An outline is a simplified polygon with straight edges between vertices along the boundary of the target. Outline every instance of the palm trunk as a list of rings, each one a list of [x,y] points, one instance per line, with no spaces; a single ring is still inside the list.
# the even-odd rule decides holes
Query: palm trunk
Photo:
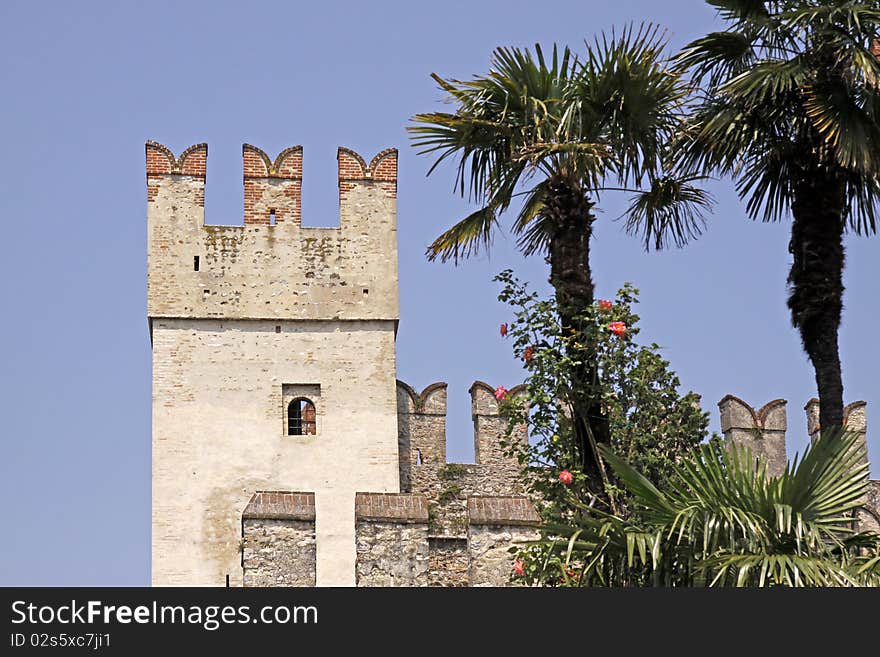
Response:
[[[579,317],[594,303],[594,289],[589,261],[590,241],[594,217],[591,211],[593,204],[578,187],[565,180],[556,178],[549,181],[549,192],[544,211],[546,217],[552,221],[553,230],[549,243],[550,283],[554,287],[563,335],[582,335],[584,339],[576,340],[580,347],[569,346],[570,355],[581,363],[573,373],[573,422],[579,466],[588,478],[592,492],[602,499],[608,499],[603,485],[602,466],[593,444],[610,443],[610,433],[608,419],[601,406],[601,394],[596,352],[590,346],[591,340],[585,333],[586,327],[580,325]]]
[[[838,334],[842,312],[844,252],[843,239],[845,200],[845,186],[830,173],[812,171],[801,177],[794,190],[792,235],[790,245],[793,261],[788,280],[790,288],[788,303],[793,324],[799,331],[804,347],[814,368],[820,404],[820,425],[823,430],[843,426],[843,389],[838,344]]]

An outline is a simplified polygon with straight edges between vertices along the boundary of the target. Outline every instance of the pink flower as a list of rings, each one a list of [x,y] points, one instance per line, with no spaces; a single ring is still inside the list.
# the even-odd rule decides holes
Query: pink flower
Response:
[[[599,300],[598,304],[600,311],[610,311],[613,306],[612,302],[609,300]]]
[[[508,391],[503,385],[496,388],[494,392],[494,397],[495,395],[496,400],[501,401],[507,397]]]
[[[500,326],[500,334],[503,338],[507,335],[508,331],[508,324],[503,322]]]
[[[565,485],[570,485],[573,481],[574,478],[572,473],[566,469],[559,473],[559,481]]]
[[[624,335],[627,328],[624,322],[620,321],[616,321],[608,324],[608,327],[611,332],[620,337]]]
[[[523,353],[523,358],[526,363],[530,362],[534,357],[534,348],[531,346],[527,346]]]
[[[515,559],[513,566],[513,570],[516,575],[520,577],[524,576],[524,572],[525,562],[521,559]]]

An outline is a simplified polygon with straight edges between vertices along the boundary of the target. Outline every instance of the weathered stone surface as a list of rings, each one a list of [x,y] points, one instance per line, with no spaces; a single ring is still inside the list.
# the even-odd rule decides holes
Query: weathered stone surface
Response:
[[[428,586],[429,550],[427,524],[377,521],[358,521],[356,527],[357,546],[356,577],[357,586]]]
[[[396,151],[386,151],[378,165],[386,165],[393,160],[393,177],[378,177],[345,169],[348,153],[340,152],[339,186],[340,212],[338,228],[301,227],[297,216],[299,187],[299,181],[278,175],[259,181],[260,190],[252,189],[258,179],[245,176],[247,220],[266,219],[265,223],[237,226],[205,225],[205,145],[200,175],[166,172],[150,163],[162,159],[155,151],[163,146],[148,144],[148,313],[150,317],[195,317],[307,319],[399,319],[396,237]],[[278,225],[268,225],[269,206],[278,210]],[[194,257],[199,257],[199,269],[194,268]],[[245,166],[250,162],[245,150]]]
[[[858,511],[858,529],[861,531],[872,531],[880,534],[880,480],[872,480],[869,485],[864,507]]]
[[[432,536],[465,537],[467,533],[467,498],[471,496],[494,496],[521,495],[525,492],[518,465],[510,463],[494,465],[470,464],[446,464],[440,467],[429,464],[414,467],[411,474],[412,489],[425,495],[429,502],[430,532]]]
[[[400,485],[402,492],[411,490],[411,468],[427,464],[437,466],[446,465],[446,421],[447,397],[446,384],[442,382],[435,383],[429,386],[420,394],[404,382],[397,381],[398,419],[398,449],[400,461]]]
[[[494,388],[481,381],[475,381],[469,391],[472,402],[472,415],[474,423],[474,439],[475,461],[479,464],[505,467],[516,466],[517,461],[508,454],[503,442],[526,444],[528,438],[525,426],[516,427],[509,438],[506,434],[509,424],[508,418],[500,414],[499,403],[494,394]],[[508,392],[511,399],[516,399],[524,386],[516,386]]]
[[[470,562],[467,547],[467,540],[463,538],[441,538],[429,537],[429,560],[428,585],[436,587],[469,587],[469,570]]]
[[[785,400],[779,399],[770,402],[757,411],[740,399],[732,395],[727,395],[718,403],[721,414],[721,428],[727,445],[749,448],[754,458],[765,461],[768,476],[778,476],[784,472],[787,462],[785,440],[787,426]]]
[[[539,532],[532,527],[520,527],[508,525],[483,525],[471,524],[468,528],[469,578],[470,586],[478,587],[487,586],[501,587],[518,585],[511,581],[512,567],[514,558],[510,551],[511,547],[523,542],[539,538]]]
[[[242,551],[243,585],[247,587],[289,586],[308,587],[315,585],[316,562],[315,525],[313,521],[288,519],[246,518],[242,521]]]
[[[498,496],[521,495],[525,492],[518,462],[505,454],[501,444],[507,428],[507,419],[499,415],[498,403],[487,384],[475,381],[470,390],[475,432],[475,444],[481,451],[481,460],[474,464],[445,463],[446,429],[446,383],[434,383],[419,394],[406,384],[398,380],[397,385],[400,483],[402,490],[424,494],[429,501],[429,532],[432,537],[463,538],[467,537],[467,497],[472,496]],[[512,440],[526,440],[525,430],[521,429]]]

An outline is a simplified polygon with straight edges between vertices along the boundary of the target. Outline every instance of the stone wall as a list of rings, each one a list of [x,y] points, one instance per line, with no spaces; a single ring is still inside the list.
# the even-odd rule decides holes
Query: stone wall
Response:
[[[429,560],[428,585],[434,587],[469,587],[469,572],[470,562],[466,538],[429,537]]]
[[[467,537],[467,499],[471,496],[496,496],[521,495],[525,493],[518,462],[504,453],[501,444],[505,437],[508,420],[499,414],[498,403],[487,384],[477,381],[470,388],[474,426],[474,443],[478,461],[472,464],[446,463],[446,418],[447,406],[446,383],[433,383],[420,393],[398,380],[398,436],[401,490],[419,493],[427,496],[429,507],[429,532],[432,537],[463,538]],[[512,437],[515,442],[528,440],[524,428],[519,428]]]
[[[257,492],[252,497],[242,516],[242,557],[243,585],[247,587],[306,587],[315,586],[316,576],[316,556],[314,495],[307,493]]]
[[[434,383],[418,394],[411,386],[397,380],[398,444],[400,479],[400,491],[412,491],[411,472],[414,467],[425,465],[437,466],[446,464],[446,432],[447,384],[443,382]]]
[[[356,586],[386,586],[407,587],[428,585],[429,554],[427,501],[422,495],[358,493],[356,497]]]
[[[786,414],[786,400],[778,399],[770,402],[756,410],[739,398],[728,394],[718,403],[721,414],[721,428],[726,444],[750,449],[753,456],[764,461],[769,476],[777,476],[783,473],[787,464],[785,438],[787,425]]]
[[[152,582],[157,585],[205,585],[242,584],[241,515],[255,490],[307,490],[315,493],[316,579],[317,585],[353,585],[355,568],[355,491],[397,492],[399,488],[394,342],[398,316],[396,221],[396,151],[382,151],[368,166],[352,151],[339,149],[340,218],[338,228],[302,228],[297,216],[301,152],[288,149],[272,164],[253,147],[244,148],[247,226],[205,226],[204,197],[207,146],[195,146],[176,158],[164,147],[147,143],[148,301],[153,356],[152,469]],[[318,435],[287,436],[284,423],[284,391],[310,390],[316,407]],[[275,208],[276,224],[271,226],[271,210]]]
[[[756,410],[738,397],[728,395],[719,402],[722,430],[728,445],[736,445],[749,448],[755,457],[765,461],[769,476],[778,476],[784,472],[787,464],[786,441],[786,401],[781,399],[775,400]],[[871,480],[865,497],[863,508],[857,511],[856,528],[880,532],[880,480]],[[867,430],[866,402],[858,401],[846,405],[844,409],[844,425],[849,431],[858,433],[860,438],[856,445],[863,450],[861,464],[867,466],[869,459],[866,442]],[[819,407],[819,400],[814,398],[805,404],[806,428],[811,441],[815,442],[821,434]]]
[[[541,522],[530,501],[524,497],[470,497],[468,501],[468,534],[469,578],[470,586],[480,587],[487,586],[512,586],[511,577],[513,557],[509,549],[519,543],[538,539],[540,535],[536,528]]]
[[[380,152],[368,166],[352,150],[338,149],[340,209],[338,229],[302,227],[299,216],[302,151],[297,147],[283,151],[273,165],[262,151],[250,145],[243,146],[246,224],[240,226],[206,225],[204,203],[207,144],[193,146],[177,158],[163,145],[147,141],[148,231],[148,316],[152,317],[195,317],[315,319],[399,319],[396,225],[397,152],[393,148]],[[275,210],[276,224],[271,225],[271,210]],[[336,224],[336,217],[330,217],[327,223]]]
[[[880,534],[880,480],[872,480],[869,485],[865,506],[858,513],[858,529],[861,531],[872,531]]]

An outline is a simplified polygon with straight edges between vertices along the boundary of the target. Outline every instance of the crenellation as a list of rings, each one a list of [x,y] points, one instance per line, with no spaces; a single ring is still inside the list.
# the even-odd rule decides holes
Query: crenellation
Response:
[[[358,175],[345,174],[346,193],[341,200],[338,228],[314,228],[301,226],[302,148],[293,146],[281,152],[273,163],[262,150],[247,144],[243,146],[244,222],[243,226],[213,226],[205,223],[204,202],[206,145],[196,145],[177,158],[163,145],[147,142],[148,197],[148,314],[152,317],[214,317],[354,320],[377,319],[398,320],[399,308],[396,253],[396,201],[388,186],[396,186],[396,149],[385,151]],[[353,160],[352,151],[341,149],[346,155],[340,162]],[[201,266],[196,270],[193,263],[198,256]]]
[[[411,474],[413,467],[428,464],[446,464],[446,423],[447,387],[443,382],[431,384],[420,394],[408,385],[398,380],[397,384],[398,426],[398,450],[400,462],[400,483],[402,492],[411,490]]]
[[[264,151],[249,144],[244,144],[242,149],[244,177],[244,225],[259,225],[272,227],[288,222],[301,226],[302,214],[301,208],[302,198],[302,146],[296,146],[285,149],[272,162]]]
[[[505,467],[518,466],[517,459],[509,454],[507,445],[524,444],[527,440],[526,426],[515,427],[510,436],[506,435],[509,423],[508,418],[501,414],[499,401],[495,396],[495,389],[483,381],[475,381],[469,389],[472,403],[472,414],[474,425],[474,444],[475,460],[477,464],[494,465]],[[521,397],[525,390],[524,385],[518,385],[508,391],[507,396],[513,400]]]
[[[858,434],[854,449],[861,450],[861,457],[857,465],[868,467],[867,438],[867,418],[866,413],[867,405],[865,401],[856,401],[845,406],[843,410],[843,425],[846,430]],[[821,434],[822,430],[820,423],[820,404],[818,399],[814,398],[807,402],[804,408],[807,422],[807,429],[811,442],[815,442]],[[870,505],[858,513],[860,521],[873,526],[872,508],[880,513],[880,506],[871,507]],[[870,502],[871,489],[869,488],[864,501]]]
[[[727,445],[734,445],[748,448],[754,457],[763,461],[770,476],[778,476],[784,472],[787,464],[785,446],[785,436],[787,428],[786,409],[786,401],[782,399],[773,400],[757,410],[739,398],[728,394],[718,404],[721,415],[721,429]]]

